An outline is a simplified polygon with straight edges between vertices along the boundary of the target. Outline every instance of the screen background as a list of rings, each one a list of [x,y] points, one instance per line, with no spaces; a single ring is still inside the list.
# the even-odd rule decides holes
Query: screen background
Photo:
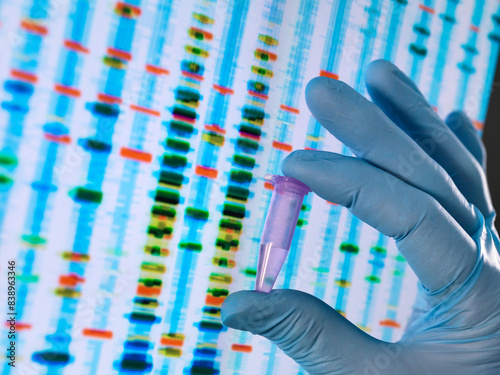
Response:
[[[2,357],[2,373],[43,374],[180,373],[201,374],[303,374],[299,367],[264,339],[222,327],[219,306],[230,291],[253,288],[260,234],[272,191],[262,178],[269,173],[279,173],[280,162],[291,150],[306,148],[351,153],[310,116],[303,97],[307,80],[319,75],[343,80],[365,95],[364,72],[369,62],[380,57],[393,61],[415,81],[441,116],[460,108],[473,118],[478,131],[482,130],[498,52],[500,14],[497,1],[425,1],[385,0],[334,1],[295,0],[249,1],[166,0],[152,1],[33,0],[14,2],[0,1],[0,79],[3,84],[0,93],[0,219],[2,276],[7,277],[7,258],[16,260],[17,363],[14,371]],[[401,338],[416,292],[416,279],[392,242],[339,207],[310,194],[305,200],[290,253],[275,287],[300,289],[318,296],[375,337],[391,341]],[[1,311],[7,311],[7,293],[2,287]],[[2,333],[2,345],[7,345],[7,335]]]

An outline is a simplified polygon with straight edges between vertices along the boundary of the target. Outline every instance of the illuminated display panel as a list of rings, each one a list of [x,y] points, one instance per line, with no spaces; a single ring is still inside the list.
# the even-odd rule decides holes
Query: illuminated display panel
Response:
[[[160,0],[123,2],[87,0],[0,0],[0,229],[2,281],[7,279],[7,259],[16,260],[16,370],[23,374],[305,374],[299,367],[264,339],[222,327],[219,308],[230,291],[254,288],[259,240],[272,190],[263,175],[280,172],[280,162],[291,150],[307,148],[351,154],[311,117],[304,102],[304,88],[309,79],[319,75],[343,80],[365,95],[364,72],[369,62],[380,57],[393,61],[416,82],[442,117],[454,109],[465,109],[481,132],[487,108],[500,38],[499,1],[313,0]],[[416,292],[416,279],[392,242],[341,208],[309,193],[304,202],[290,252],[276,287],[299,289],[318,296],[375,337],[394,342],[402,335]],[[16,374],[3,356],[0,363],[2,374]],[[6,289],[1,289],[0,311],[8,311]],[[2,327],[1,345],[8,348],[7,325]]]

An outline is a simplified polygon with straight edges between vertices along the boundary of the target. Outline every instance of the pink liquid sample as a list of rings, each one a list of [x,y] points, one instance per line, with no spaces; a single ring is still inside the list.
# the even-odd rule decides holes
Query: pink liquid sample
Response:
[[[255,289],[266,293],[270,293],[288,253],[288,251],[274,246],[270,243],[265,244],[261,244],[258,257],[258,268],[260,272],[257,273],[256,287]]]

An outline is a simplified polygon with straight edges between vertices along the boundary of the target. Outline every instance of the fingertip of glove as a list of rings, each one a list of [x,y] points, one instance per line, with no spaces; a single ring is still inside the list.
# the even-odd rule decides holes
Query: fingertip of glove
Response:
[[[473,125],[466,114],[462,111],[461,110],[457,110],[452,112],[446,117],[445,122],[447,124],[450,129],[454,130],[458,128],[463,125],[465,125],[473,129]]]
[[[352,163],[360,163],[356,158],[347,157],[333,152],[314,150],[295,150],[286,157],[281,163],[281,170],[284,175],[288,177],[292,177],[302,182],[311,188],[315,193],[317,188],[331,185],[336,178],[332,174],[334,170],[339,174],[348,175],[358,170]]]
[[[306,95],[306,99],[311,98],[315,95],[323,94],[325,89],[327,90],[335,86],[336,82],[340,82],[332,78],[327,77],[323,76],[319,76],[311,79],[307,84],[305,90]]]
[[[295,150],[286,157],[281,163],[281,169],[282,173],[286,176],[295,178],[305,183],[306,183],[312,173],[314,173],[314,168],[309,162],[316,162],[325,158],[324,152],[320,151],[308,150]]]
[[[326,114],[321,111],[325,110],[330,111],[332,107],[336,105],[336,101],[332,99],[332,92],[341,92],[347,84],[339,80],[323,76],[319,76],[310,80],[306,86],[305,91],[305,97],[308,107],[315,117],[319,116],[321,117]]]
[[[281,290],[272,290],[271,293],[266,293],[254,291],[240,291],[230,294],[225,300],[221,308],[221,317],[223,324],[231,328],[248,331],[254,334],[260,334],[267,329],[282,319],[284,313],[294,308],[294,304],[305,294],[301,292],[290,290]]]
[[[329,81],[332,78],[322,77],[315,77],[308,82],[305,89],[305,95],[306,101],[308,105],[324,98],[325,92],[328,88],[330,84]]]
[[[281,163],[281,169],[283,173],[287,176],[293,177],[294,172],[301,168],[301,163],[311,161],[317,159],[316,152],[311,150],[294,150],[286,157],[285,157]]]
[[[252,307],[257,302],[254,300],[261,298],[263,293],[252,291],[239,291],[230,294],[224,301],[221,307],[221,319],[223,324],[231,328],[246,330],[246,323]]]
[[[415,92],[421,95],[420,91],[413,81],[402,71],[395,65],[391,62],[386,60],[374,60],[367,68],[365,78],[366,86],[370,95],[372,97],[380,92],[391,92],[396,89],[399,98],[405,100],[407,95],[414,95],[410,93]],[[411,88],[410,92],[401,91],[401,86],[394,86],[398,81]]]
[[[399,70],[395,65],[390,62],[386,60],[379,59],[370,63],[367,68],[365,76],[366,84],[368,88],[376,88],[385,86],[389,77],[395,73],[397,73]]]

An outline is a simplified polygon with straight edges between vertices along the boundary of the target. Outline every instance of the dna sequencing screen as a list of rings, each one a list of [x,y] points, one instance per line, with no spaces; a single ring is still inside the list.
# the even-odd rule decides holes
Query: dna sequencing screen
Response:
[[[440,116],[460,108],[472,117],[479,133],[485,118],[500,43],[500,3],[496,0],[251,0],[18,0],[0,0],[0,174],[1,310],[6,323],[1,325],[1,374],[306,374],[266,339],[223,327],[219,307],[230,292],[254,288],[259,240],[272,190],[263,175],[280,173],[280,161],[294,149],[328,150],[350,155],[349,151],[310,116],[303,93],[308,80],[318,75],[343,80],[365,96],[364,73],[369,62],[380,57],[393,61],[416,82]],[[288,257],[275,287],[299,289],[318,296],[372,336],[394,342],[402,336],[417,290],[416,278],[392,242],[338,206],[309,193],[304,202]],[[15,368],[5,353],[10,344],[8,333],[15,333]],[[10,271],[16,275],[13,288],[5,288]],[[15,290],[15,305],[7,298]]]

